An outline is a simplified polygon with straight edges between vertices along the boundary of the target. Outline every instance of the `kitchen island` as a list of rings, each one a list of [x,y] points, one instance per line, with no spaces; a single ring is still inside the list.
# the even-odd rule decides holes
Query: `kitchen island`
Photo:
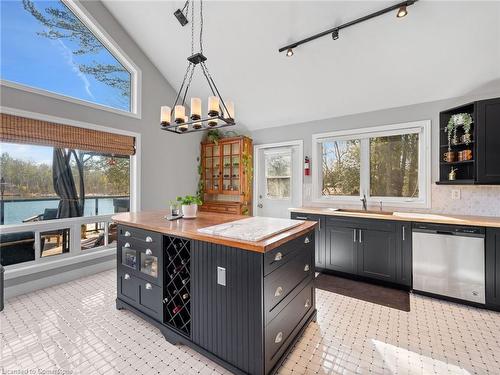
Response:
[[[115,214],[113,219],[118,225],[117,260],[117,308],[130,310],[159,328],[169,342],[189,346],[236,374],[271,374],[275,372],[309,323],[316,318],[314,280],[315,222],[296,222],[297,226],[259,241],[248,241],[199,232],[199,229],[243,219],[245,216],[201,212],[196,219],[166,220],[164,211]]]

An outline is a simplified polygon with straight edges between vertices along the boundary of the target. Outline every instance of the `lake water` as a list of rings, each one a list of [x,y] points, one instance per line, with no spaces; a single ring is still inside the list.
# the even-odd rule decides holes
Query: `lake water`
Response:
[[[17,201],[13,202],[5,201],[4,224],[17,224],[22,223],[22,221],[30,217],[43,213],[46,208],[57,208],[58,206],[59,200],[38,200],[34,201]],[[114,213],[113,198],[99,198],[98,209],[98,214],[101,215]],[[85,200],[84,215],[87,216],[91,216],[95,215],[95,199],[91,198]]]

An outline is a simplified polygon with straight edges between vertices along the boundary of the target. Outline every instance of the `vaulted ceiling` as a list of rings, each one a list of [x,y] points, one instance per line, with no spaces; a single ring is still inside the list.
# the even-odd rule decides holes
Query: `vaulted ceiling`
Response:
[[[250,130],[339,116],[466,95],[500,80],[500,2],[460,1],[420,1],[408,8],[408,16],[399,20],[391,13],[341,31],[339,39],[335,41],[328,36],[297,48],[293,57],[278,53],[278,47],[393,4],[387,1],[205,1],[204,48],[208,66],[224,98],[235,100],[237,119]],[[172,14],[184,2],[158,1],[121,1],[103,0],[107,7],[176,90],[181,83],[186,67],[186,59],[190,54],[190,26],[181,27]],[[193,79],[192,94],[202,97],[205,103],[209,92],[205,82],[199,75]]]

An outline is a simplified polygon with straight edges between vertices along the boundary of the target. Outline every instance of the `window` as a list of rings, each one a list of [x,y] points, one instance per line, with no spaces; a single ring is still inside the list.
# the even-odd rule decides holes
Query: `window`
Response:
[[[100,105],[127,112],[136,112],[134,95],[137,70],[133,66],[102,34],[72,1],[60,1],[56,0],[44,1],[22,0],[24,1],[1,1],[1,50],[0,79],[11,82]]]
[[[374,202],[379,201],[418,207],[427,206],[429,201],[427,196],[430,180],[430,121],[417,122],[362,129],[354,131],[344,131],[313,135],[313,153],[322,162],[313,169],[313,188],[316,201],[334,200],[358,202],[360,197],[366,194],[368,200]]]
[[[292,156],[290,151],[269,151],[265,153],[265,165],[266,187],[266,197],[269,199],[290,199],[291,177],[291,164]]]
[[[0,228],[22,225],[28,227],[27,231],[0,234],[1,263],[5,266],[70,253],[72,238],[80,236],[80,250],[91,250],[114,244],[116,240],[116,225],[111,223],[111,215],[117,212],[125,212],[130,210],[130,197],[131,157],[92,152],[16,143],[0,142],[0,175],[1,187],[0,214]],[[70,183],[74,188],[75,200],[80,203],[71,208],[64,206],[61,194],[67,197],[68,191],[62,192],[56,188],[55,177],[68,171],[71,175]],[[66,171],[60,172],[54,165],[57,155],[62,155],[69,160]],[[50,222],[57,219],[67,219],[72,220],[73,227],[68,227],[68,221],[57,225]],[[49,230],[30,230],[49,227],[54,227]],[[83,191],[83,202],[79,199]],[[79,180],[81,170],[83,179]],[[78,216],[80,221],[74,221]]]

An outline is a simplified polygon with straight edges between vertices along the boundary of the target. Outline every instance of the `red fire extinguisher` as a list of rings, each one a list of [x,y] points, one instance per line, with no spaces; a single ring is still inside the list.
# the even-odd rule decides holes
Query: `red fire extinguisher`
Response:
[[[305,176],[309,176],[310,174],[310,161],[308,156],[305,157],[304,168],[304,172]]]

